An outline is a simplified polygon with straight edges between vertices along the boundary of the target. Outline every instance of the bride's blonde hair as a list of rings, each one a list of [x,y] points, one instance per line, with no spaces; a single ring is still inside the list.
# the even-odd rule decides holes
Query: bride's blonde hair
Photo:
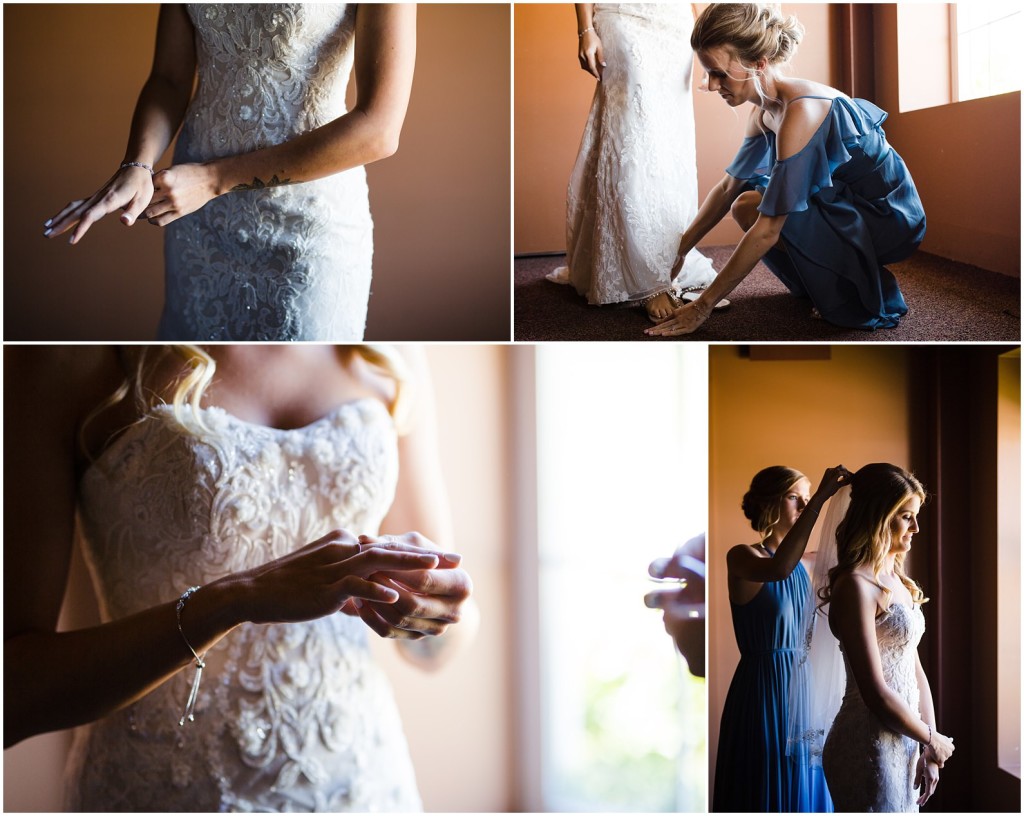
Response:
[[[102,412],[116,405],[131,395],[140,415],[144,415],[158,404],[170,404],[174,421],[191,434],[202,435],[210,432],[202,420],[201,401],[216,372],[216,361],[202,348],[195,345],[178,344],[161,347],[141,346],[128,366],[128,356],[122,354],[126,370],[124,380],[118,388],[87,415],[79,431],[79,444],[85,451],[84,434],[86,426]],[[343,357],[357,355],[374,368],[382,372],[394,382],[394,393],[387,407],[400,430],[404,427],[407,414],[409,376],[404,359],[391,347],[372,344],[336,346],[337,353]],[[174,355],[183,363],[168,400],[145,386],[146,377],[167,352]],[[152,354],[154,347],[160,353]]]
[[[915,476],[899,467],[888,463],[873,463],[863,467],[850,478],[851,489],[850,504],[845,516],[836,529],[837,565],[828,572],[828,584],[819,591],[819,598],[827,603],[831,596],[832,587],[840,574],[864,565],[871,567],[876,583],[887,596],[892,593],[878,581],[884,560],[892,545],[892,524],[900,509],[914,495],[923,503],[926,499],[925,489]],[[907,588],[914,603],[925,603],[927,599],[921,588],[904,570],[905,553],[896,553],[894,560],[894,573]]]

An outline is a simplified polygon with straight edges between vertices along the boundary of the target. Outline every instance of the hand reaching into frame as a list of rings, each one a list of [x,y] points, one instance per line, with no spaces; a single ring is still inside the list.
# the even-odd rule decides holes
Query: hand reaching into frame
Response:
[[[463,606],[472,593],[472,582],[468,574],[459,567],[461,556],[453,553],[437,553],[440,559],[435,567],[401,571],[382,569],[372,576],[372,580],[395,592],[399,598],[393,603],[382,604],[374,601],[354,601],[341,610],[348,614],[357,615],[381,637],[416,640],[428,636],[442,635],[450,625],[460,620]],[[387,549],[395,547],[420,549],[435,552],[429,539],[416,532],[395,536],[360,536],[359,541],[364,546]]]
[[[93,224],[108,214],[122,210],[121,222],[127,226],[132,226],[152,200],[154,189],[153,178],[149,170],[143,167],[130,166],[121,168],[92,197],[71,202],[44,224],[44,237],[53,238],[74,228],[70,240],[71,244],[77,244]]]

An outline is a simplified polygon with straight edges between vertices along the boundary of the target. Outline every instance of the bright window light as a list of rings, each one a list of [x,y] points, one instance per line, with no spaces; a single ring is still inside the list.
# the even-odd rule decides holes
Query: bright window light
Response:
[[[536,347],[539,601],[541,708],[541,794],[545,811],[704,811],[706,807],[706,698],[704,681],[691,677],[663,628],[660,613],[644,608],[643,595],[655,586],[647,580],[647,565],[705,529],[707,509],[707,364],[704,347],[684,344],[557,344]]]
[[[956,26],[956,56],[958,96],[959,101],[979,98],[1014,91],[1021,90],[1021,76],[1018,51],[1022,33],[1020,5],[1016,3],[996,2],[977,2],[973,1],[952,5]]]

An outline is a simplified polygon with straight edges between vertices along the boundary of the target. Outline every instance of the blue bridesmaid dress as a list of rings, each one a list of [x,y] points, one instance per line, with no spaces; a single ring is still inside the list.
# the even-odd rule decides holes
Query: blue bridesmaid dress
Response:
[[[810,768],[786,755],[788,716],[789,686],[801,642],[801,612],[810,587],[810,580],[803,566],[799,564],[785,580],[765,583],[752,601],[742,605],[731,604],[734,632],[741,655],[723,709],[718,747],[712,810],[718,812],[833,812],[821,767]]]
[[[908,258],[923,240],[926,226],[925,213],[918,192],[903,159],[889,146],[881,125],[888,115],[869,101],[838,96],[833,99],[830,111],[804,149],[782,161],[777,160],[775,133],[747,137],[726,172],[764,195],[758,211],[770,216],[788,215],[782,234],[788,253],[776,246],[763,259],[768,268],[796,295],[809,297],[824,319],[841,326],[868,329],[895,327],[908,310],[895,278],[883,265]]]

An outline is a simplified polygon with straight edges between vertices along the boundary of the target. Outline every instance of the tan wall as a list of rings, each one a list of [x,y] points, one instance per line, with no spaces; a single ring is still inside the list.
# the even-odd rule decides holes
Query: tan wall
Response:
[[[1019,92],[899,113],[900,79],[897,69],[897,14],[895,4],[878,4],[875,19],[877,104],[890,113],[885,128],[890,141],[907,163],[919,189],[928,219],[928,230],[921,248],[934,254],[1012,276],[1020,276],[1020,235],[1021,213],[1020,172],[1020,131],[1021,113]],[[911,72],[909,82],[918,78]]]
[[[427,349],[437,395],[443,467],[454,513],[457,546],[473,579],[481,617],[480,631],[472,645],[435,674],[426,674],[401,661],[394,652],[394,642],[377,641],[375,649],[394,686],[426,810],[435,811],[508,811],[514,806],[512,729],[514,721],[511,650],[512,547],[508,471],[508,349],[497,346],[446,346]],[[34,737],[4,752],[4,809],[8,811],[53,811],[61,809],[61,778],[70,738],[68,731]],[[84,626],[97,621],[95,605],[85,568],[77,560],[65,605],[62,628]]]
[[[13,5],[4,8],[5,213],[4,217],[5,339],[145,340],[154,337],[162,301],[162,231],[143,222],[128,230],[111,218],[96,226],[76,248],[42,239],[42,223],[69,200],[93,192],[121,161],[134,103],[151,64],[157,9],[156,5]],[[419,9],[417,71],[399,154],[368,168],[376,232],[373,289],[367,328],[367,339],[505,340],[509,335],[510,8],[501,4],[428,5]]]
[[[565,194],[567,181],[576,156],[596,82],[578,66],[575,16],[571,4],[516,4],[515,9],[515,201],[514,252],[519,254],[565,250]],[[722,176],[742,141],[747,112],[735,112],[715,96],[694,90],[694,106],[696,122],[699,193],[702,199]],[[788,73],[833,83],[832,24],[828,4],[783,4],[784,12],[797,14],[808,33]],[[735,243],[743,233],[730,220],[716,227],[701,243],[708,246]],[[680,59],[690,59],[689,44],[680,44]],[[695,90],[704,76],[697,63],[694,72]]]
[[[713,786],[722,708],[738,658],[727,591],[725,559],[729,547],[757,540],[739,506],[753,475],[763,467],[781,463],[801,470],[816,486],[825,468],[839,464],[855,469],[872,461],[886,461],[909,467],[908,357],[903,349],[845,345],[833,347],[829,361],[752,361],[742,356],[738,346],[710,347],[709,460],[710,469],[709,604],[709,686],[709,767]]]

